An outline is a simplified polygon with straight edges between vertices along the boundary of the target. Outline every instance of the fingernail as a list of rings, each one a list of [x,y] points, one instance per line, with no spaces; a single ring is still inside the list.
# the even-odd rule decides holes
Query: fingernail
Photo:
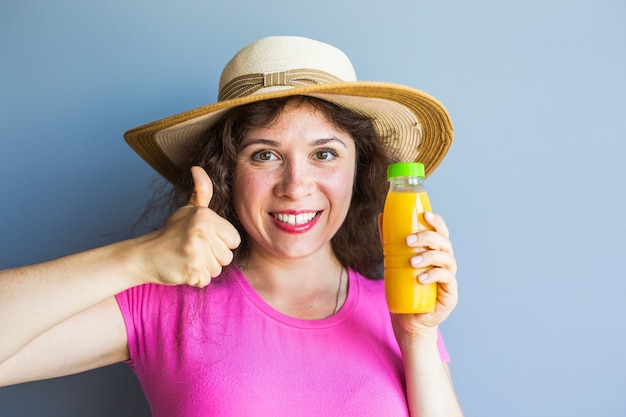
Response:
[[[418,240],[417,236],[413,234],[406,236],[406,242],[408,245],[412,245],[416,243]]]
[[[430,278],[428,273],[424,273],[418,276],[418,280],[423,284],[427,284],[431,282]]]
[[[411,258],[411,264],[413,267],[417,267],[418,266],[422,263],[423,259],[424,258],[420,255]]]
[[[432,212],[428,211],[424,213],[425,218],[428,220],[433,220],[434,218],[434,214]]]

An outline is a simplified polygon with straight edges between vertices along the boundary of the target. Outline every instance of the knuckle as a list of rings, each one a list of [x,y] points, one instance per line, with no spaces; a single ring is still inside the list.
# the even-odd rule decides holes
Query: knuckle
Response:
[[[209,272],[211,277],[213,278],[217,277],[221,274],[222,270],[222,266],[217,263],[212,263],[209,268]]]
[[[199,277],[198,282],[196,286],[199,288],[203,288],[209,285],[211,281],[211,276],[205,273]]]
[[[223,265],[227,265],[231,263],[234,258],[234,254],[231,250],[227,250],[223,256],[221,264]]]

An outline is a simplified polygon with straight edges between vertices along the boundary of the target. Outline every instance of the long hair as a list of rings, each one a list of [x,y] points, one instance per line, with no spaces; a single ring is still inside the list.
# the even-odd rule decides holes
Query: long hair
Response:
[[[179,170],[169,197],[169,213],[187,202],[193,190],[193,181],[190,174],[190,168],[195,165],[203,167],[213,182],[214,190],[210,208],[233,224],[242,236],[242,243],[235,251],[235,260],[244,260],[247,256],[249,248],[247,233],[240,224],[232,203],[232,186],[239,147],[246,135],[253,129],[265,127],[278,118],[287,104],[299,106],[310,105],[326,117],[334,127],[350,135],[354,140],[356,147],[356,171],[350,206],[345,220],[331,241],[334,252],[341,263],[372,279],[380,279],[382,275],[382,250],[379,239],[377,218],[383,207],[388,185],[386,178],[386,168],[390,160],[387,155],[371,119],[326,101],[308,96],[292,96],[283,98],[262,101],[245,105],[231,109],[206,131],[205,138],[193,153],[193,158]]]

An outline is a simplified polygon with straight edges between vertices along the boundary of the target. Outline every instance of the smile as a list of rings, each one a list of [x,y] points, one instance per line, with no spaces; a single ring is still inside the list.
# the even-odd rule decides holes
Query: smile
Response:
[[[289,214],[277,213],[272,213],[272,216],[281,223],[285,223],[291,225],[302,225],[307,223],[317,216],[318,212],[307,212],[309,213]]]

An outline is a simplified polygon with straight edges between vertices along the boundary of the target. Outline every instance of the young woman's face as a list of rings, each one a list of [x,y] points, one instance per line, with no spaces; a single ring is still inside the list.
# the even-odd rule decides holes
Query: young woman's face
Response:
[[[346,216],[350,204],[355,173],[355,143],[348,133],[337,130],[324,116],[309,105],[294,106],[288,104],[278,118],[268,127],[251,130],[241,145],[234,176],[233,191],[233,203],[239,219],[250,238],[250,249],[265,256],[276,256],[289,259],[305,257],[330,248],[330,240],[338,230]]]

